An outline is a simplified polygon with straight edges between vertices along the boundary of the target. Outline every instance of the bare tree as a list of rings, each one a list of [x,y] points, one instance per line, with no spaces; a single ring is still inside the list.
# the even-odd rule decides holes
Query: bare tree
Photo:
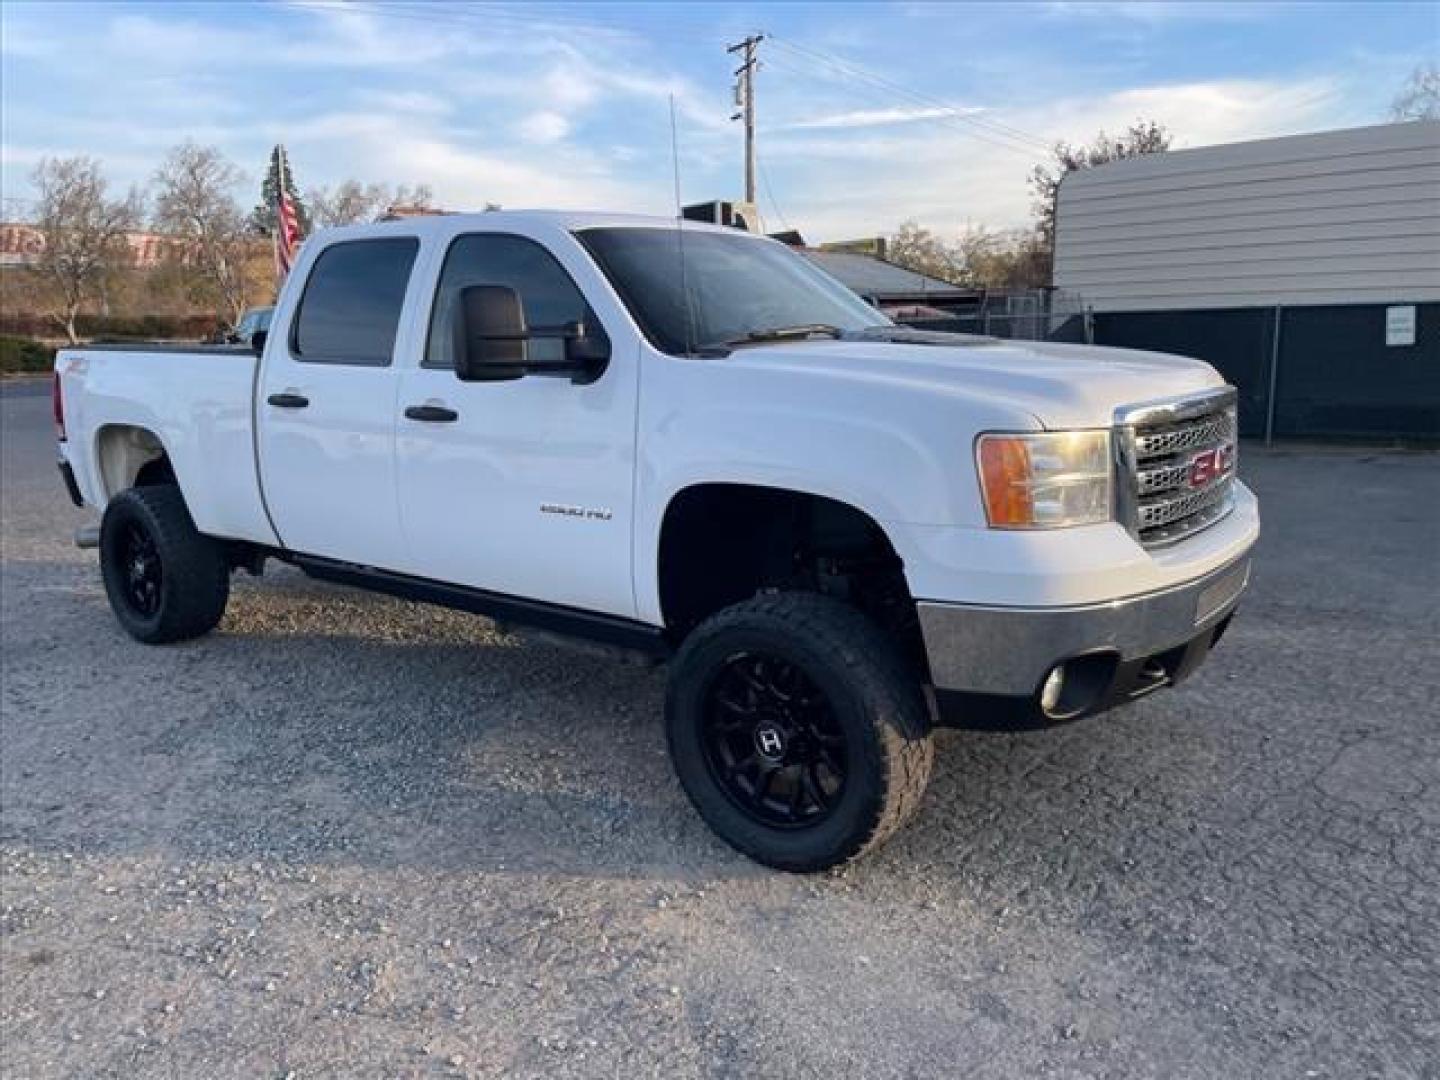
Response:
[[[1114,161],[1162,152],[1168,149],[1172,139],[1170,132],[1156,121],[1136,121],[1117,138],[1112,138],[1102,131],[1092,144],[1077,146],[1061,141],[1053,147],[1053,163],[1036,166],[1032,171],[1029,182],[1034,196],[1033,207],[1036,218],[1036,227],[1045,251],[1053,252],[1057,197],[1061,182],[1067,174]]]
[[[1391,119],[1398,122],[1431,119],[1440,119],[1440,69],[1434,62],[1417,66],[1393,101],[1390,110]]]
[[[319,227],[327,228],[376,221],[389,207],[400,206],[430,208],[434,193],[424,184],[391,186],[383,183],[364,184],[352,179],[342,182],[333,189],[317,188],[309,190],[306,194],[311,216]]]
[[[245,267],[250,246],[245,214],[235,196],[235,190],[243,182],[243,173],[215,148],[199,146],[189,141],[172,149],[155,175],[156,195],[155,226],[180,240],[188,267],[213,291],[213,297],[233,324],[238,322],[247,305],[248,285]]]
[[[885,250],[886,261],[944,281],[954,281],[961,275],[956,253],[942,239],[912,219],[901,224],[897,233],[887,239]]]
[[[1048,283],[1048,258],[1039,234],[1033,229],[992,230],[982,225],[972,225],[963,230],[953,250],[962,278],[966,283],[994,288],[1007,287],[1037,287]]]
[[[33,224],[43,237],[44,245],[32,269],[43,283],[42,294],[48,299],[46,315],[65,331],[71,345],[78,342],[77,320],[86,299],[92,295],[104,296],[107,276],[130,259],[126,233],[137,228],[143,213],[141,196],[133,188],[124,199],[108,199],[107,183],[96,160],[86,157],[43,159],[30,176],[38,195]]]

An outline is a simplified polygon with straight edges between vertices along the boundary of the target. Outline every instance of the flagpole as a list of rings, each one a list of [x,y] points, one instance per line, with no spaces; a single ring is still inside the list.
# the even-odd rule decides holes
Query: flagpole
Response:
[[[283,144],[277,144],[276,150],[277,154],[277,169],[279,184],[278,198],[283,200],[286,194],[287,184],[287,161]]]
[[[283,282],[288,272],[287,260],[284,253],[288,247],[285,233],[284,206],[286,181],[284,148],[282,144],[277,144],[275,150],[277,173],[277,186],[275,210],[276,222],[274,236],[274,251],[277,285]]]

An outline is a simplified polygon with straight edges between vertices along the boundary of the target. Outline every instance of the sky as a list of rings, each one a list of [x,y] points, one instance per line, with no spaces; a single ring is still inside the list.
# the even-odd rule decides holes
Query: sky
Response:
[[[167,149],[186,139],[218,147],[248,174],[240,198],[253,203],[271,145],[284,143],[301,190],[348,179],[429,185],[447,209],[566,207],[674,214],[675,178],[670,112],[673,98],[682,201],[742,196],[742,125],[731,121],[734,59],[726,45],[763,32],[756,88],[759,204],[767,229],[797,228],[812,242],[885,234],[909,218],[949,236],[968,226],[1016,227],[1031,216],[1026,177],[1056,140],[1084,141],[1142,118],[1159,120],[1183,147],[1384,122],[1390,102],[1415,66],[1440,60],[1440,5],[1425,3],[1230,4],[1222,3],[568,4],[408,3],[391,0],[96,4],[5,0],[0,9],[0,174],[6,220],[24,215],[32,167],[45,156],[89,155],[99,159],[116,190],[147,182]]]

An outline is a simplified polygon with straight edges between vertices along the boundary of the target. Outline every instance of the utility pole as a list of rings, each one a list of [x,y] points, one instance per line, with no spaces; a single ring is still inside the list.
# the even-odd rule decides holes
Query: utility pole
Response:
[[[736,70],[735,103],[739,110],[731,116],[731,120],[743,119],[745,132],[745,202],[756,203],[755,163],[754,86],[754,74],[758,67],[756,49],[764,35],[749,35],[742,41],[727,48],[728,53],[743,53],[743,63]]]

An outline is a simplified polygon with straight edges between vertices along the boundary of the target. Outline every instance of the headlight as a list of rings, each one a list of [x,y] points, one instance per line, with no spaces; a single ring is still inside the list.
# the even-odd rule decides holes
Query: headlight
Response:
[[[976,457],[988,522],[992,528],[1051,528],[1099,523],[1112,520],[1112,464],[1109,432],[1104,430],[1025,434],[984,434],[977,439]]]

